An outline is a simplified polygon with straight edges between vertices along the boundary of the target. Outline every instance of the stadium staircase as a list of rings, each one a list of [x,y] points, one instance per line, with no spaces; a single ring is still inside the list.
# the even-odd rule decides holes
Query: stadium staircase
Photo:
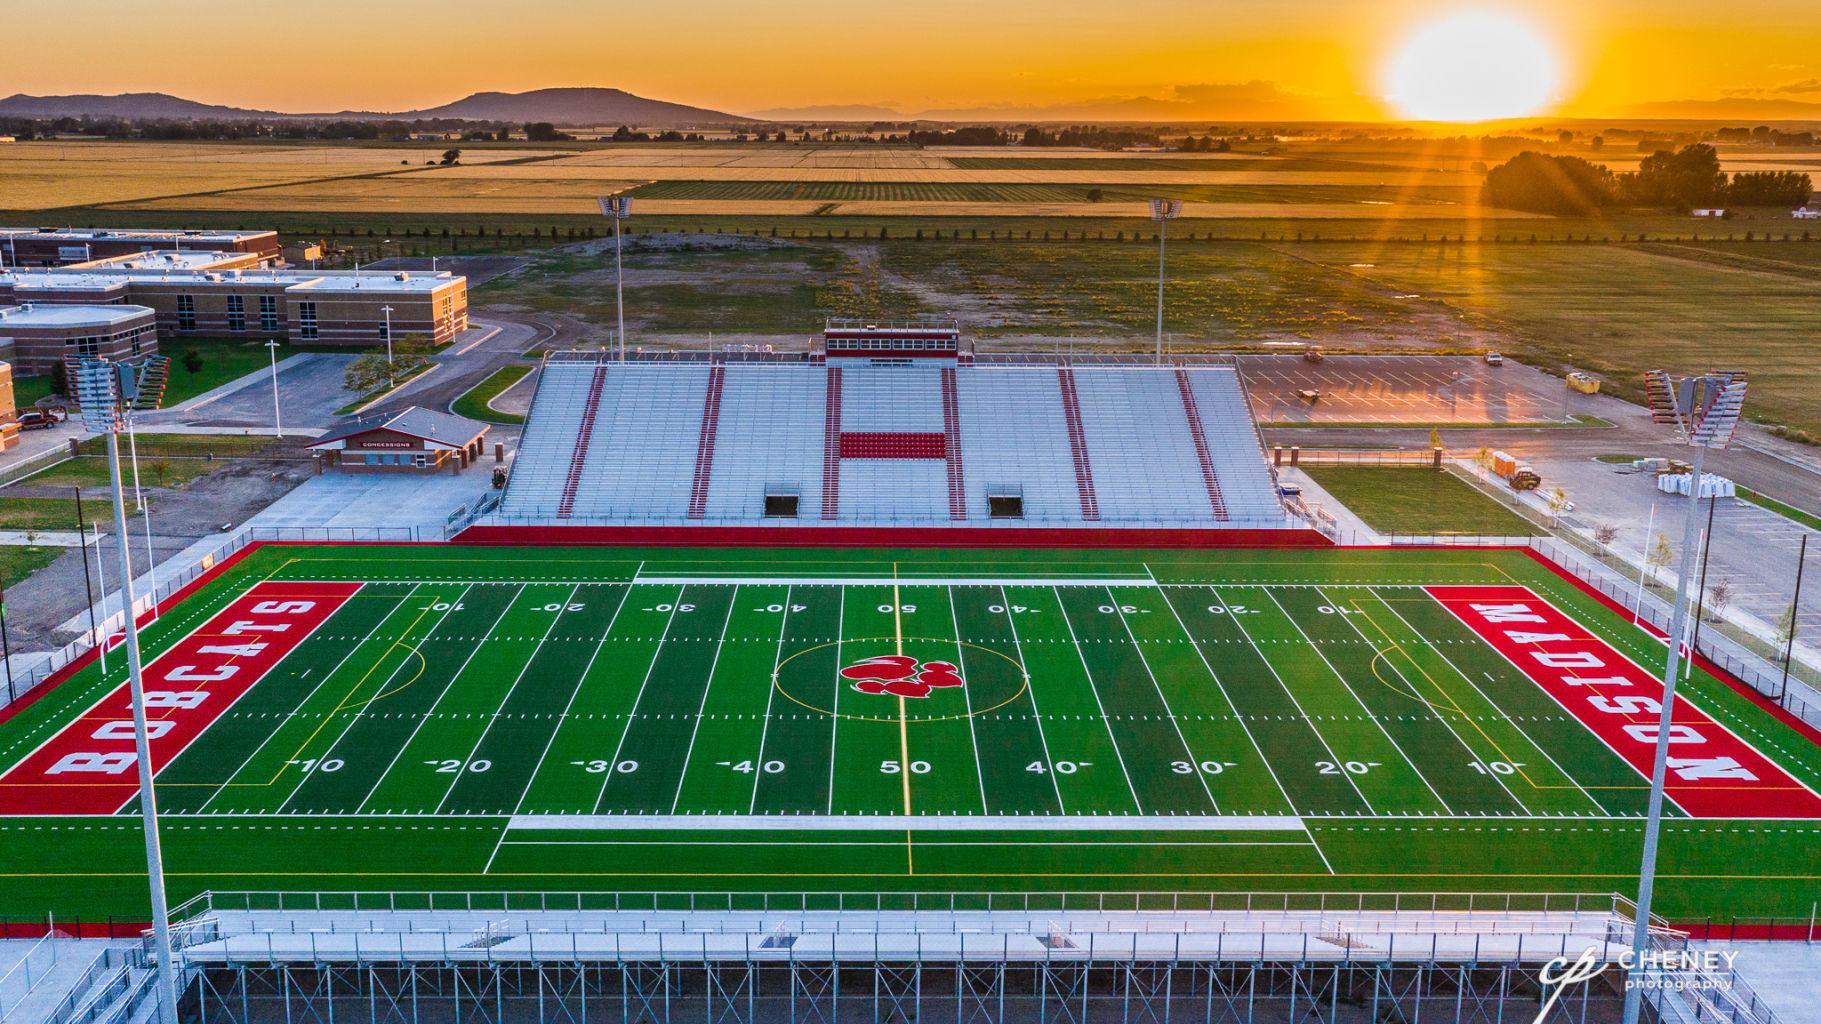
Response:
[[[806,361],[685,360],[608,363],[551,359],[546,365],[498,519],[502,523],[758,524],[766,520],[769,495],[799,495],[802,513],[790,521],[851,525],[1005,525],[1277,528],[1292,525],[1281,503],[1237,373],[1227,365],[1197,364],[1166,368],[1125,364],[1057,365],[1045,362],[964,366],[825,366]],[[1011,495],[1021,512],[1006,512]]]
[[[826,384],[821,519],[834,520],[838,517],[842,434],[842,368],[829,366],[826,371]]]
[[[710,370],[690,497],[688,518],[700,520],[706,515],[708,490],[712,469],[720,411],[725,381],[725,366],[716,364]]]
[[[1185,369],[1179,367],[1174,371],[1179,392],[1195,449],[1214,518],[1219,521],[1227,521],[1228,515],[1217,476],[1213,465],[1208,443],[1188,373]]]
[[[1081,517],[1088,521],[1096,521],[1100,518],[1098,504],[1081,412],[1074,371],[1070,366],[1061,366],[1057,372],[1079,496]]]
[[[557,516],[562,519],[571,516],[593,434],[593,427],[599,409],[601,394],[607,373],[605,366],[595,369],[577,429],[577,438],[562,492],[557,508]]]

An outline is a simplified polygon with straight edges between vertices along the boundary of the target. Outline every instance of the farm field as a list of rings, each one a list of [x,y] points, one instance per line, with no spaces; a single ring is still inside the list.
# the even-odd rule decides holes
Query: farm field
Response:
[[[671,180],[657,181],[633,189],[630,194],[639,199],[819,200],[823,201],[934,202],[1085,203],[1108,201],[1142,202],[1150,198],[1171,198],[1202,203],[1258,202],[1291,204],[1306,203],[1374,202],[1472,204],[1475,190],[1461,186],[1430,186],[1409,188],[1333,185],[1188,185],[1118,186],[969,182],[736,182]]]
[[[254,549],[145,630],[167,867],[174,901],[204,890],[1142,891],[1181,890],[1612,892],[1631,887],[1643,804],[1648,694],[1663,647],[1523,551],[1026,551],[363,547],[268,545]],[[1821,885],[1811,853],[1821,833],[1821,746],[1722,681],[1699,671],[1686,686],[1658,906],[1670,918],[1805,912]],[[120,730],[122,670],[90,665],[0,725],[0,915],[122,916],[142,913],[130,732]],[[54,865],[30,853],[48,840],[60,853]]]
[[[1813,340],[1814,280],[1800,275],[1684,258],[1652,249],[1616,246],[1486,246],[1324,244],[1306,253],[1334,271],[1454,308],[1470,319],[1514,333],[1507,347],[1533,362],[1565,362],[1609,375],[1623,393],[1637,393],[1640,372],[1652,366],[1706,366],[1721,351],[1727,365],[1753,373],[1753,412],[1776,422],[1813,430],[1821,427],[1813,396],[1821,392],[1821,369],[1809,355]],[[1808,245],[1758,246],[1749,252],[1782,260],[1807,259]]]

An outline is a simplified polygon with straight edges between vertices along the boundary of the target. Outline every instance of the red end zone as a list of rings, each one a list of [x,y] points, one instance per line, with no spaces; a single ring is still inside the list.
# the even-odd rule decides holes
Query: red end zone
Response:
[[[1524,586],[1430,586],[1426,591],[1519,669],[1648,780],[1652,771],[1663,688],[1659,677],[1643,669]],[[1821,818],[1821,797],[1686,699],[1678,698],[1673,713],[1666,795],[1692,817],[1720,819]]]
[[[144,680],[153,770],[162,769],[360,588],[358,583],[266,582],[254,587],[145,667]],[[129,687],[123,683],[0,778],[0,815],[113,814],[139,792]]]

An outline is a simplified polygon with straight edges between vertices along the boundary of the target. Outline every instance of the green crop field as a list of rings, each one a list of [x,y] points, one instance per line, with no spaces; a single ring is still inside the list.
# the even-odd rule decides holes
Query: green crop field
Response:
[[[1663,646],[1521,550],[1069,551],[613,549],[268,545],[254,550],[144,630],[155,721],[183,740],[153,750],[172,898],[207,890],[402,891],[1436,891],[1611,892],[1632,889],[1647,786],[1632,763],[1471,627],[1433,587],[1514,587],[1638,665],[1659,665]],[[0,724],[0,916],[122,917],[144,914],[143,865],[130,762],[97,763],[85,743],[119,733],[106,709],[125,676],[116,656],[105,675],[92,664]],[[1805,914],[1818,891],[1820,746],[1724,682],[1697,672],[1682,693],[1786,776],[1782,785],[1740,790],[1753,819],[1694,815],[1680,789],[1670,805],[1658,907],[1674,920],[1726,914]],[[204,659],[250,667],[276,627],[235,620],[286,608],[274,596],[334,594],[333,607],[237,684]]]
[[[1138,202],[1156,197],[1198,202],[1287,204],[1369,202],[1474,204],[1478,190],[1467,186],[1427,185],[1120,184],[945,182],[730,180],[659,180],[638,187],[629,194],[640,198],[657,199],[861,202],[980,202],[1035,203]]]

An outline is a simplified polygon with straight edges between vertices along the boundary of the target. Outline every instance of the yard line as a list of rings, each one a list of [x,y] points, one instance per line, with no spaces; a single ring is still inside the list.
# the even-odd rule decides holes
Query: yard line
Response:
[[[772,715],[771,711],[777,690],[776,674],[782,659],[782,652],[792,605],[791,596],[792,588],[787,585],[780,622],[778,642],[774,658],[772,684],[768,691],[767,704],[755,760],[760,769],[754,772],[753,789],[749,802],[749,813],[756,813],[756,799],[759,782],[763,775],[764,747]]]
[[[1054,764],[1048,745],[1041,712],[1037,704],[1035,688],[1030,685],[1030,676],[1008,594],[1003,586],[999,588],[1001,596],[1000,605],[1007,617],[1014,645],[1018,655],[1018,664],[1026,685],[1026,692],[1030,699],[1033,713],[1044,755],[1046,766]],[[1045,772],[1049,777],[1058,802],[1059,813],[1067,815],[1066,804],[1062,796],[1055,771]]]
[[[1294,800],[1279,779],[1269,759],[1265,756],[1250,729],[1211,663],[1208,659],[1202,645],[1187,628],[1186,624],[1172,602],[1166,596],[1163,603],[1169,608],[1183,635],[1189,638],[1193,649],[1215,683],[1234,718],[1239,724],[1285,800],[1294,812],[1301,813]]]
[[[363,809],[412,743],[418,733],[435,714],[443,699],[485,643],[484,639],[473,644],[468,655],[458,669],[406,739],[398,748],[385,770],[381,772],[368,792],[356,806],[358,810]],[[491,637],[505,617],[524,592],[526,585],[518,584],[519,590],[505,603],[499,615],[484,635]]]
[[[334,676],[357,651],[369,641],[390,616],[394,614],[415,592],[415,588],[401,597],[396,604],[382,616],[361,640],[349,646],[347,651],[331,670],[323,675],[319,681],[298,705],[301,709]],[[204,813],[208,807],[258,755],[276,737],[281,721],[254,749],[241,764],[219,785],[214,793],[198,807],[195,813]]]
[[[837,625],[835,641],[835,658],[837,675],[835,679],[835,693],[831,701],[830,717],[831,725],[828,784],[826,790],[825,809],[827,813],[832,813],[836,766],[836,749],[840,716],[838,711],[841,687],[839,671],[842,667],[842,648],[845,642],[844,627],[845,603],[848,592],[846,585],[837,585]]]
[[[624,748],[625,739],[632,729],[640,702],[662,653],[676,615],[676,610],[683,602],[684,589],[679,589],[676,599],[670,602],[670,610],[667,615],[665,626],[634,700],[627,708],[627,719],[613,756],[603,777],[601,788],[590,810],[597,813]]]
[[[991,813],[984,783],[984,777],[971,700],[970,687],[965,685],[962,687],[976,769],[976,775],[982,801],[982,813]],[[955,596],[951,587],[946,592],[951,611],[951,623],[954,634],[958,669],[965,661],[961,643],[958,616],[955,607]]]
[[[1315,850],[1330,874],[1335,874],[1334,868],[1317,841],[1314,829],[1308,828],[1305,822],[1305,832],[1309,840],[1308,845]]]
[[[1163,693],[1154,673],[1143,655],[1142,647],[1133,632],[1117,597],[1109,587],[1107,594],[1110,603],[1149,678],[1184,751],[1193,762],[1199,762],[1199,758],[1187,742],[1179,724],[1174,710]],[[1218,801],[1214,798],[1203,771],[1195,770],[1194,774],[1217,814],[1221,813]]]
[[[727,631],[734,609],[737,605],[739,585],[735,583],[719,640],[716,646],[706,678],[702,696],[679,774],[676,793],[673,797],[672,815],[677,812],[681,794],[708,697],[714,683],[714,677],[720,655],[726,643]]]
[[[1420,694],[1410,678],[1390,659],[1386,657],[1385,662],[1409,690],[1411,694],[1416,696],[1422,704],[1428,708],[1431,715],[1450,732],[1468,755],[1479,761],[1478,755],[1455,728],[1446,719],[1435,706]],[[1495,783],[1528,815],[1532,812],[1526,803],[1516,795],[1497,773],[1489,773]],[[1392,647],[1401,649],[1400,645],[1383,630],[1355,600],[1355,609],[1383,635],[1385,639]],[[1376,651],[1378,646],[1358,628],[1348,615],[1342,614],[1338,617],[1348,625],[1349,629]],[[1331,598],[1324,590],[1318,589],[1318,593],[1329,606],[1338,609],[1343,607]],[[1472,721],[1467,712],[1458,705],[1450,694],[1447,699],[1453,706],[1453,710]],[[1493,748],[1498,749],[1496,742]],[[1438,684],[1437,689],[1442,690]],[[1446,691],[1440,691],[1445,695]],[[1421,774],[1420,768],[1417,773]],[[1425,671],[1424,676],[1428,678]],[[1417,666],[1420,672],[1421,667]]]
[[[904,815],[908,818],[912,813],[911,788],[910,779],[912,775],[908,744],[908,728],[906,698],[899,696],[898,701],[900,750],[901,748],[900,771],[902,782]],[[902,601],[899,587],[895,580],[892,585],[894,626],[896,653],[902,657],[904,649],[904,637],[902,625]],[[906,839],[908,856],[910,837],[907,831]],[[897,563],[893,562],[894,578],[897,573]],[[831,766],[834,760],[831,747]]]
[[[1451,816],[1454,812],[1408,755],[1384,727],[1377,716],[1365,704],[1344,677],[1333,665],[1319,645],[1314,643],[1267,587],[1265,592],[1308,645],[1318,656],[1359,705],[1365,715],[1381,733],[1404,760],[1406,764],[1442,806]]]
[[[1603,813],[1608,813],[1608,809],[1581,785],[1573,774],[1566,771],[1540,743],[1512,719],[1509,714],[1505,714],[1506,720],[1512,722],[1540,754],[1559,772],[1565,777],[1597,808]],[[1490,705],[1500,710],[1504,714],[1503,708],[1495,701],[1469,676],[1463,671],[1437,646],[1432,646],[1432,650],[1473,688]],[[1380,601],[1386,605],[1399,620],[1416,632],[1391,602],[1380,596]]]
[[[567,606],[573,603],[581,585],[577,583],[563,603],[565,607],[554,614],[550,624],[531,652],[524,665],[495,708],[494,714],[463,760],[460,772],[466,772],[475,752],[479,750],[498,719],[497,714],[503,709],[537,657],[545,642],[565,615],[569,614]],[[459,773],[451,781],[436,809],[439,814],[461,778]]]
[[[552,730],[545,747],[536,762],[534,768],[514,806],[513,814],[518,814],[523,802],[536,778],[537,770],[541,768],[578,696],[589,672],[611,634],[619,616],[630,597],[632,587],[625,584],[621,600],[605,627],[593,653],[577,678],[577,684],[558,719],[556,727]]]
[[[1143,813],[1144,806],[1136,791],[1101,699],[1092,672],[1087,663],[1079,639],[1074,630],[1058,591],[1052,586],[1052,592],[1057,602],[1058,609],[1071,637],[1071,645],[1077,654],[1090,690],[1093,694],[1100,717],[1120,765],[1122,774],[1128,785],[1128,789],[1134,800],[1134,807]]]
[[[1291,689],[1287,685],[1243,624],[1243,616],[1232,615],[1232,620],[1259,659],[1271,673],[1273,678],[1322,744],[1323,748],[1335,764],[1340,764],[1342,760],[1329,743],[1325,736]],[[1374,815],[1378,813],[1368,798],[1353,779],[1350,773],[1344,773],[1344,778],[1360,797],[1364,804]],[[1209,591],[1223,607],[1232,608],[1232,604],[1215,587],[1208,587]]]
[[[341,742],[358,723],[367,709],[378,696],[387,693],[386,687],[401,673],[409,658],[398,666],[372,698],[362,703],[354,715],[329,744],[320,757],[313,759],[319,764],[330,757]],[[429,630],[424,635],[422,643],[428,643],[430,639],[460,604],[473,587],[465,584],[460,593],[453,601],[447,602],[448,607]],[[296,784],[274,813],[283,813],[314,771],[314,767],[301,773]],[[414,646],[409,649],[423,662],[422,653]]]

